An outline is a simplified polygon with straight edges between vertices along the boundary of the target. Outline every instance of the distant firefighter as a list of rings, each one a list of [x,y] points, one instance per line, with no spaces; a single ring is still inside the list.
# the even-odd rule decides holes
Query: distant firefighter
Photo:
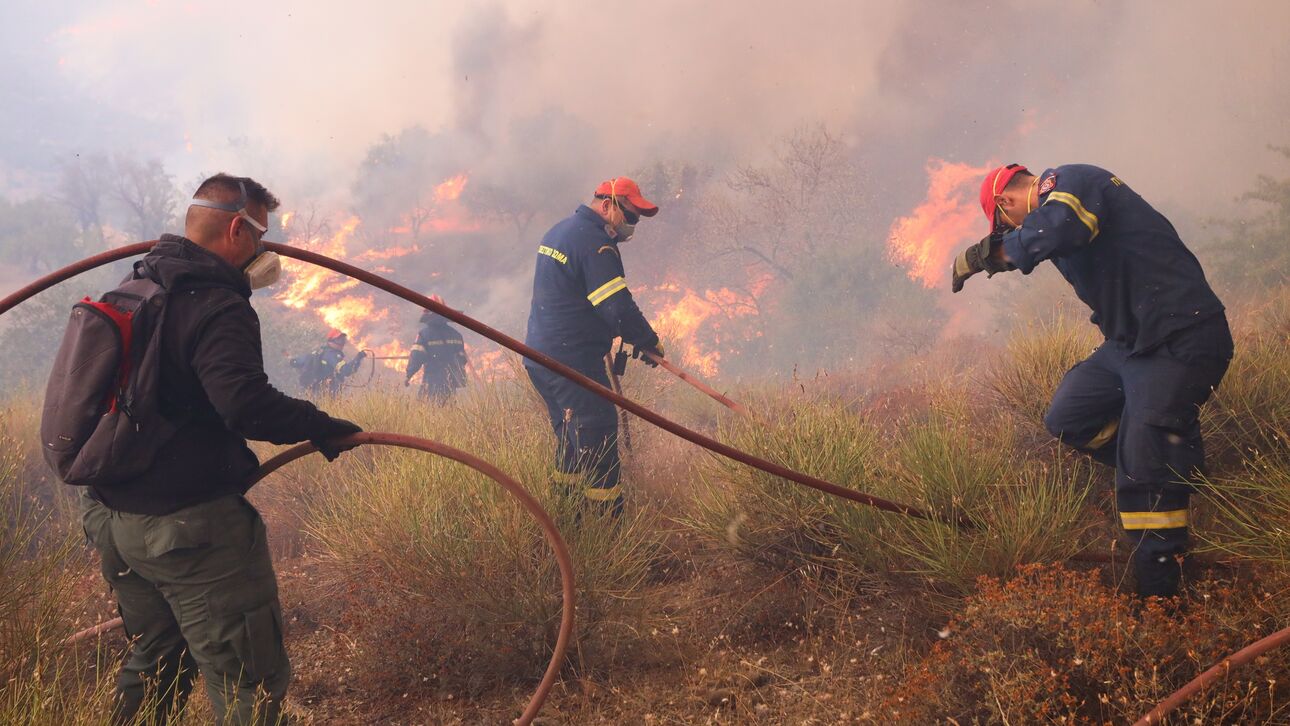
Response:
[[[462,335],[440,315],[427,310],[422,313],[420,320],[421,325],[410,354],[404,386],[408,386],[419,371],[422,375],[419,396],[427,400],[443,403],[458,389],[465,386],[467,358]],[[435,302],[443,304],[443,299],[436,295],[430,298]]]
[[[313,352],[292,358],[290,362],[292,367],[300,370],[299,383],[308,392],[314,394],[326,391],[334,395],[339,393],[344,380],[356,372],[367,355],[365,351],[360,351],[351,361],[345,362],[344,349],[348,341],[347,334],[337,329],[333,329],[328,332],[325,343]]]

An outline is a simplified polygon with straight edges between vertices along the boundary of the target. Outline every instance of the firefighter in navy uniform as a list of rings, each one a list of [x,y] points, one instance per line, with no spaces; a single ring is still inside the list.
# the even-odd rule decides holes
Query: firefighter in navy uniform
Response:
[[[1043,260],[1051,260],[1087,306],[1106,340],[1091,356],[1068,371],[1055,393],[1044,424],[1061,441],[1116,469],[1116,503],[1122,525],[1131,540],[1138,593],[1144,596],[1172,596],[1179,592],[1182,559],[1187,547],[1190,484],[1203,471],[1204,453],[1197,414],[1224,375],[1234,349],[1223,305],[1208,284],[1198,261],[1182,242],[1171,223],[1117,177],[1097,166],[1063,165],[1035,175],[1017,164],[991,170],[983,182],[980,201],[993,232],[955,259],[952,288],[957,293],[970,275],[1018,269],[1027,275]]]
[[[420,317],[421,326],[411,350],[405,380],[405,386],[410,385],[412,379],[419,371],[423,375],[418,393],[421,398],[438,403],[445,402],[457,389],[465,386],[467,358],[462,335],[441,316],[426,309]],[[443,303],[443,299],[436,295],[430,297],[434,302]]]
[[[526,343],[609,388],[604,360],[616,336],[634,347],[634,356],[654,366],[642,353],[664,354],[657,335],[638,308],[628,289],[619,246],[630,238],[640,217],[654,217],[659,208],[644,198],[636,182],[623,176],[602,183],[595,191],[592,200],[549,230],[538,247],[531,310],[528,322]],[[557,440],[556,479],[570,487],[584,487],[585,500],[617,516],[622,507],[617,413],[613,404],[533,362],[525,360],[526,371],[546,405]]]
[[[292,367],[300,370],[299,383],[306,392],[316,394],[326,391],[332,395],[339,394],[344,380],[357,371],[366,357],[366,351],[359,351],[353,359],[346,363],[344,349],[348,341],[347,334],[337,329],[332,329],[327,334],[325,343],[313,352],[292,358],[290,362]]]

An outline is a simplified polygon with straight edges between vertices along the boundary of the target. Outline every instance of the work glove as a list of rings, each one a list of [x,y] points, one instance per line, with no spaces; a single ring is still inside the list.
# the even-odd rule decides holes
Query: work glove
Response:
[[[410,380],[412,379],[405,379],[404,385],[405,387],[409,387],[410,385]]]
[[[364,360],[367,356],[367,350],[360,350],[355,357],[355,361],[360,361]]]
[[[656,367],[659,364],[643,353],[650,353],[659,358],[665,358],[664,350],[660,341],[652,345],[633,345],[632,358],[639,360],[651,367]]]
[[[962,290],[965,281],[971,276],[984,271],[990,276],[997,273],[1017,269],[1013,265],[995,253],[1002,242],[1003,231],[996,231],[965,249],[955,260],[952,271],[952,292],[956,293]]]
[[[338,438],[362,432],[362,428],[347,420],[332,418],[325,434],[310,441],[326,459],[329,463],[336,460],[340,454],[356,447],[358,444],[337,444],[331,442]]]

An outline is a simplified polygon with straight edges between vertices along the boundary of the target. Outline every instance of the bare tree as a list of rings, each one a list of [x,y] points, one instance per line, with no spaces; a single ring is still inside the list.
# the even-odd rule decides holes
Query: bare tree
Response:
[[[58,187],[58,199],[70,209],[88,246],[96,249],[102,247],[105,242],[103,227],[107,201],[111,191],[110,161],[104,156],[100,155],[78,156],[63,164]]]
[[[863,202],[853,167],[840,140],[823,126],[800,129],[781,140],[775,149],[774,162],[766,166],[745,165],[736,170],[727,181],[728,194],[707,200],[702,216],[708,223],[699,232],[701,245],[716,259],[726,259],[760,268],[778,279],[792,280],[802,266],[822,250],[842,244],[849,229],[845,219],[856,213]]]
[[[118,156],[113,158],[111,182],[112,197],[125,213],[125,230],[136,240],[152,239],[172,226],[176,219],[178,193],[172,176],[167,173],[159,160],[138,161],[124,156]]]

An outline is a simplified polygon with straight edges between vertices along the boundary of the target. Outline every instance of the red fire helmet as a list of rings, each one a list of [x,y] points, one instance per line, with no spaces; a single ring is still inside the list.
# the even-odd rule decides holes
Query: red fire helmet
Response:
[[[326,338],[329,341],[340,340],[347,339],[347,334],[344,332],[334,328],[328,331]]]
[[[987,174],[982,183],[980,194],[980,201],[992,232],[996,223],[996,208],[995,197],[1003,191],[1014,176],[1019,173],[1029,173],[1025,166],[1015,163],[995,168]]]

